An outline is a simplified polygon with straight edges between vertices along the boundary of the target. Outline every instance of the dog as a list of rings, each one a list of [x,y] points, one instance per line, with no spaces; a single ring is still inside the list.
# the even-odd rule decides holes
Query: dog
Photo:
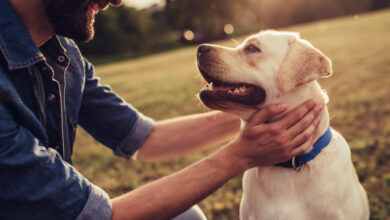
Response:
[[[199,71],[208,84],[199,93],[200,100],[209,108],[223,111],[240,116],[245,123],[255,112],[270,104],[287,103],[289,108],[286,113],[306,100],[313,99],[318,103],[322,103],[324,107],[321,113],[321,119],[315,139],[317,141],[303,156],[309,155],[316,150],[316,156],[305,164],[299,164],[293,159],[277,166],[258,167],[250,169],[244,173],[243,182],[243,195],[240,206],[240,219],[245,220],[295,219],[299,220],[338,219],[365,220],[369,219],[369,209],[366,193],[359,181],[351,159],[351,151],[346,141],[337,131],[329,128],[329,114],[327,109],[328,97],[320,87],[316,80],[322,77],[329,77],[332,73],[332,65],[330,59],[317,49],[312,46],[308,41],[301,39],[298,33],[268,30],[249,37],[241,44],[234,48],[229,48],[215,45],[205,44],[199,46],[197,52],[197,63]],[[318,143],[321,147],[317,150]]]

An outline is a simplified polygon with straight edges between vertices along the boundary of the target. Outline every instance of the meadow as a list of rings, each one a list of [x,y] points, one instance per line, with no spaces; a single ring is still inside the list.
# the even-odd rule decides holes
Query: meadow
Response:
[[[333,76],[319,81],[330,97],[329,108],[332,127],[341,132],[349,143],[352,150],[352,158],[360,179],[368,193],[372,219],[390,220],[390,9],[376,12],[327,20],[284,28],[283,30],[293,31],[301,33],[301,37],[308,40],[333,60]],[[188,47],[137,59],[96,66],[96,71],[103,84],[108,84],[120,95],[143,113],[157,120],[178,116],[208,111],[195,96],[204,84],[195,64],[196,47]],[[168,162],[151,164],[115,157],[111,151],[92,139],[86,132],[79,127],[75,147],[74,163],[78,170],[94,183],[101,187],[114,197],[178,170],[204,157],[216,149]],[[241,176],[231,180],[216,192],[199,204],[210,220],[238,220],[238,208],[242,192],[241,185]],[[244,39],[245,36],[214,43],[229,46],[235,46]]]

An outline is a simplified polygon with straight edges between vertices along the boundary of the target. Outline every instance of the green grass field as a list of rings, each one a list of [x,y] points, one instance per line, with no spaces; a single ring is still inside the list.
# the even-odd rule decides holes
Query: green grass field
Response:
[[[352,148],[352,158],[360,179],[368,193],[372,219],[390,219],[390,169],[390,10],[334,19],[285,28],[284,30],[300,32],[301,37],[308,40],[333,60],[334,76],[319,81],[322,87],[327,90],[330,98],[329,108],[332,126],[343,134]],[[97,66],[97,74],[104,84],[110,84],[115,91],[145,114],[157,120],[194,113],[208,111],[196,98],[197,93],[204,83],[195,65],[196,47],[189,47],[138,59]],[[201,153],[169,162],[150,164],[123,159],[113,156],[112,152],[95,141],[79,128],[76,142],[74,160],[77,168],[90,180],[104,189],[113,197],[133,189],[141,185],[176,171],[208,154],[210,152]],[[238,220],[238,210],[241,193],[241,177],[237,177],[199,204],[210,220]],[[244,38],[237,38],[216,43],[230,46],[234,46]]]

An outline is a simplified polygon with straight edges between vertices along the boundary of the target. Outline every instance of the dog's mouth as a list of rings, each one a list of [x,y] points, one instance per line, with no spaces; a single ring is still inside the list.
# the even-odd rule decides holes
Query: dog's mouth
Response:
[[[266,99],[266,93],[264,89],[258,86],[246,83],[229,83],[218,80],[212,77],[204,71],[199,68],[204,78],[208,83],[207,85],[203,87],[199,94],[200,99],[207,105],[212,102],[216,102],[223,101],[228,101],[250,106],[260,105]]]

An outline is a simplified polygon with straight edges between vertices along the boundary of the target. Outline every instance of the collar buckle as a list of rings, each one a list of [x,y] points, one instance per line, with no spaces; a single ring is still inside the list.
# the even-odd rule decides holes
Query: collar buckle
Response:
[[[296,163],[296,157],[294,156],[291,161],[292,168],[296,171],[299,172],[303,169],[305,164],[302,164],[297,166]]]

